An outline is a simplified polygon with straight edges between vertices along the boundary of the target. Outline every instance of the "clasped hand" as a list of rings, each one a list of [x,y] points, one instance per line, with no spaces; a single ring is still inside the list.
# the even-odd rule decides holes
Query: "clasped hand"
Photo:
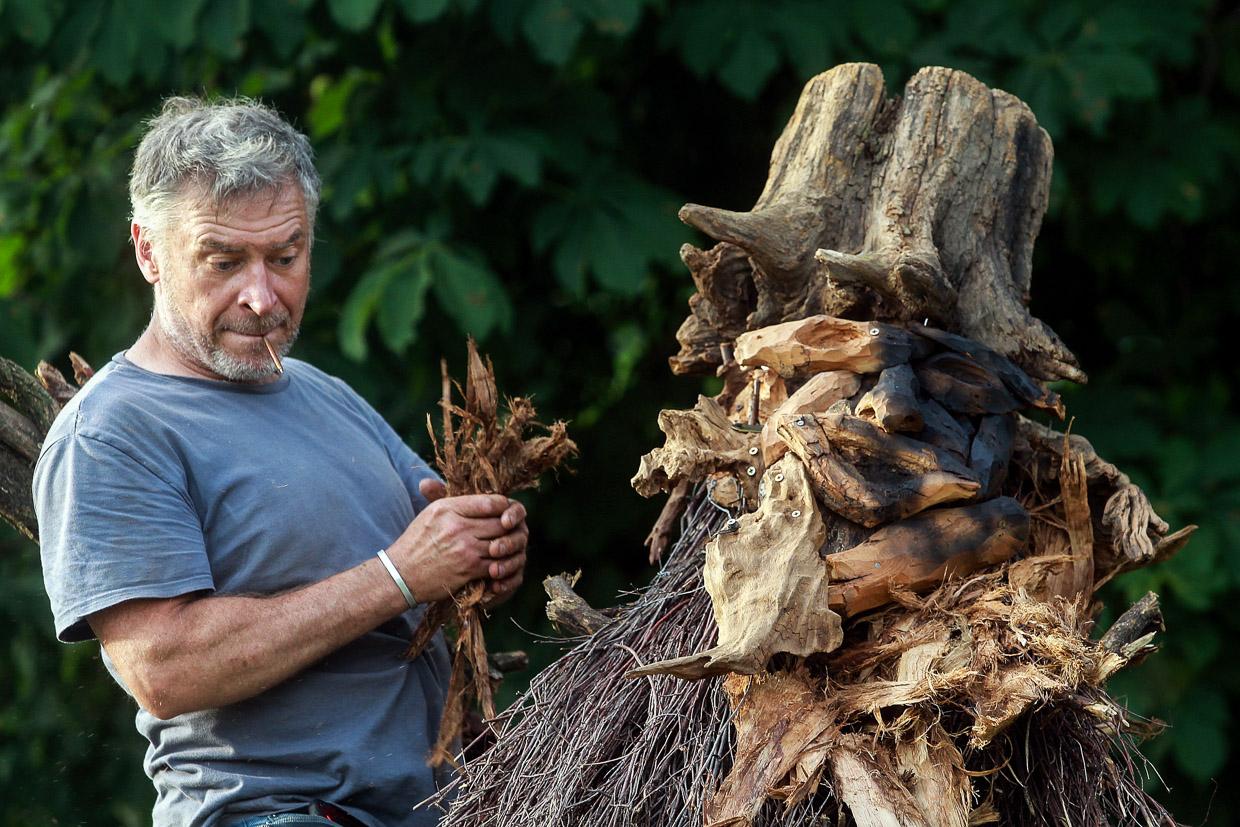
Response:
[[[473,581],[486,581],[487,593],[482,605],[491,606],[507,600],[522,583],[528,538],[525,509],[520,503],[499,495],[483,494],[448,497],[443,482],[428,479],[420,482],[420,492],[430,503],[387,551],[418,599],[426,601],[443,599]]]

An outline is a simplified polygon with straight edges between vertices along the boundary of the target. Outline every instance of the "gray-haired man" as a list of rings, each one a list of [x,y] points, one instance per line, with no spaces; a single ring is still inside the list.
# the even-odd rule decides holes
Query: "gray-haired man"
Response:
[[[442,639],[412,664],[398,658],[417,618],[416,600],[438,599],[477,578],[488,579],[495,601],[508,596],[522,581],[527,533],[523,508],[499,496],[444,497],[443,486],[373,409],[341,382],[296,359],[276,361],[294,342],[307,295],[319,182],[307,140],[267,108],[244,100],[209,103],[177,97],[149,124],[131,172],[132,232],[137,264],[155,293],[151,323],[128,351],[118,355],[66,406],[47,436],[34,478],[45,578],[61,640],[100,639],[108,669],[138,702],[137,727],[150,741],[145,764],[157,790],[155,826],[335,823],[347,817],[370,827],[432,824],[434,813],[412,809],[435,788],[425,762],[442,707],[448,665]]]

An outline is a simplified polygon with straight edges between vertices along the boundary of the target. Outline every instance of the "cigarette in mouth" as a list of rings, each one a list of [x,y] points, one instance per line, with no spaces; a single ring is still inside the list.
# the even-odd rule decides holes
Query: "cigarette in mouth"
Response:
[[[283,369],[281,361],[275,350],[269,340],[264,335],[263,340],[278,375],[283,373]]]

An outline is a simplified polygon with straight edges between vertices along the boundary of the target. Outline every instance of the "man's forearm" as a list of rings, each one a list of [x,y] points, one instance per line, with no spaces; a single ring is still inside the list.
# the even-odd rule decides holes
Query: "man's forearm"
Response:
[[[377,558],[295,591],[268,596],[213,596],[175,600],[131,601],[92,616],[91,623],[139,703],[157,717],[166,718],[196,710],[219,707],[252,697],[279,683],[408,608],[404,598]],[[127,612],[124,620],[107,616],[118,609]],[[135,629],[158,630],[145,636],[132,633]]]

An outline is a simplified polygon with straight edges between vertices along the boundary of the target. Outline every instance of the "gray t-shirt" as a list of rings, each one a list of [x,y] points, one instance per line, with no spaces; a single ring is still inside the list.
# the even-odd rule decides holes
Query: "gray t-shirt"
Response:
[[[406,446],[380,416],[344,383],[295,358],[285,360],[285,374],[274,383],[255,386],[154,374],[117,355],[66,405],[48,434],[35,472],[34,497],[40,527],[44,573],[59,638],[69,642],[93,638],[86,616],[128,599],[177,596],[185,593],[270,594],[310,584],[369,560],[401,534],[425,504],[416,484],[434,473]],[[424,763],[440,718],[450,665],[441,635],[422,657],[410,664],[400,658],[420,611],[409,611],[257,697],[217,709],[198,711],[162,721],[139,708],[136,727],[150,741],[144,765],[157,790],[155,827],[231,825],[253,815],[295,807],[317,798],[333,801],[374,827],[420,827],[436,823],[436,810],[412,808],[435,790],[436,779]],[[108,670],[125,686],[104,653]]]

